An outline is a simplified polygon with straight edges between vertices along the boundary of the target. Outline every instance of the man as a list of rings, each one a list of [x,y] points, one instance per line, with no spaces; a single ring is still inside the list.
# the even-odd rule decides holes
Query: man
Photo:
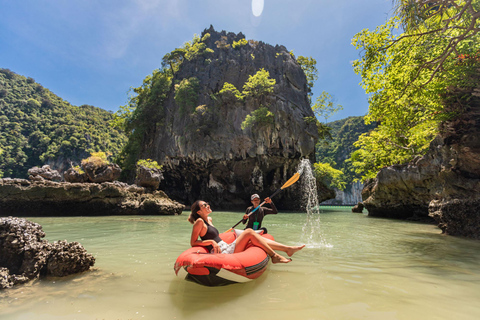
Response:
[[[262,221],[265,215],[270,214],[277,214],[277,209],[272,201],[269,197],[265,198],[265,203],[270,205],[272,208],[264,207],[260,207],[253,213],[249,216],[247,215],[260,205],[260,196],[257,194],[253,194],[251,197],[251,201],[253,206],[248,207],[244,216],[243,217],[243,224],[247,223],[248,218],[248,223],[245,229],[250,228],[254,230],[258,230],[263,229],[265,234],[267,233],[267,229],[261,227]]]

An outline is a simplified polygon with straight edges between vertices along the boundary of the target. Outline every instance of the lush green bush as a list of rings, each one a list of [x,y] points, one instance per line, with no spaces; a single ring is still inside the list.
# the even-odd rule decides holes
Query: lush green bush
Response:
[[[252,112],[249,116],[248,114],[246,118],[242,123],[241,126],[242,130],[244,130],[253,126],[256,124],[262,126],[269,125],[274,123],[274,115],[273,113],[269,111],[267,107],[260,107]]]
[[[182,116],[185,112],[189,113],[193,112],[197,105],[199,89],[199,81],[196,77],[192,77],[188,79],[182,79],[180,83],[175,85],[175,94],[174,98],[176,103],[179,107],[179,111]]]
[[[274,116],[265,105],[265,99],[269,94],[273,93],[276,80],[270,78],[269,72],[262,68],[254,76],[250,75],[247,82],[244,84],[242,93],[244,97],[252,98],[257,100],[257,103],[260,107],[247,116],[241,125],[242,130],[252,127],[256,123],[260,125],[268,125],[274,123]]]
[[[110,163],[107,159],[107,154],[104,152],[93,152],[88,158],[81,160],[81,164],[84,169],[86,166],[90,166],[95,168],[99,168],[103,166],[109,165]]]
[[[150,169],[155,169],[162,170],[163,166],[158,164],[157,161],[156,161],[149,159],[141,159],[137,161],[137,166],[142,166],[146,167]]]
[[[76,166],[71,167],[79,174],[84,174],[85,172],[81,166],[78,165]]]
[[[313,87],[315,82],[318,78],[318,71],[316,67],[316,61],[314,58],[310,57],[298,56],[297,61],[301,67],[304,72],[306,76],[308,88],[308,96],[311,103],[311,97],[313,93],[312,90]]]
[[[326,185],[330,187],[339,189],[340,190],[344,190],[347,184],[344,179],[344,175],[342,171],[333,168],[330,164],[326,163],[322,163],[318,162],[319,163],[314,163],[314,173],[317,179],[321,181]]]
[[[165,55],[162,60],[162,72],[170,73],[170,76],[176,73],[184,60],[190,60],[194,59],[199,56],[206,55],[215,52],[206,46],[205,41],[210,38],[211,34],[207,33],[201,38],[195,34],[192,40],[186,42],[180,47]]]
[[[275,84],[276,84],[276,80],[270,78],[269,72],[262,68],[254,76],[250,75],[247,81],[243,87],[243,94],[247,97],[251,97],[256,98],[263,97],[272,93],[273,93]]]
[[[244,99],[244,95],[232,84],[225,82],[222,88],[219,92],[219,96],[228,101],[240,101]]]
[[[239,48],[248,44],[248,41],[244,38],[237,41],[233,41],[232,47],[235,48],[233,49]]]
[[[193,40],[184,44],[183,48],[185,51],[185,57],[187,60],[191,60],[199,56],[200,55],[211,53],[213,52],[213,50],[207,47],[205,43],[206,40],[210,37],[210,33],[206,33],[200,40],[199,36],[195,34]]]

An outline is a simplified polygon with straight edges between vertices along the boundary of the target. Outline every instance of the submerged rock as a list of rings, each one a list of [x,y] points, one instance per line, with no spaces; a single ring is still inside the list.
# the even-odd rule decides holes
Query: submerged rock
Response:
[[[82,272],[89,270],[95,264],[95,259],[91,254],[87,253],[83,246],[77,242],[58,241],[51,243],[43,239],[45,234],[40,225],[36,223],[23,219],[12,217],[0,218],[0,289],[9,288],[17,284],[21,284],[45,275],[60,277]]]
[[[98,215],[172,215],[181,214],[185,206],[172,200],[162,191],[149,192],[144,188],[119,182],[89,183],[77,183],[42,181],[30,181],[22,179],[10,179],[0,179],[0,215],[5,214],[19,216],[55,216]]]
[[[357,213],[363,213],[364,206],[363,203],[360,202],[352,208],[352,212]]]

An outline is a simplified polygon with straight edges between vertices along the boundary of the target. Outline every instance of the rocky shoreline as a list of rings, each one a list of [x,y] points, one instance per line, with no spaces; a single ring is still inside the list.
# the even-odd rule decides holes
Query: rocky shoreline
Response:
[[[91,216],[114,215],[176,215],[181,214],[185,206],[170,199],[164,192],[159,190],[153,191],[147,188],[131,185],[117,181],[98,183],[81,183],[59,182],[46,180],[36,181],[22,179],[0,178],[0,216],[16,216],[20,217],[35,216]]]
[[[95,258],[87,252],[81,244],[77,242],[57,241],[51,243],[44,239],[45,233],[40,225],[21,218],[8,217],[6,218],[0,218],[0,289],[4,289],[9,288],[15,285],[28,282],[43,276],[61,277],[89,270],[95,264]]]
[[[465,88],[450,88],[446,94],[444,113],[457,115],[441,123],[439,135],[431,143],[428,151],[424,156],[415,158],[408,164],[391,166],[382,169],[375,178],[366,182],[362,194],[363,203],[371,216],[393,218],[423,220],[427,219],[436,221],[444,234],[480,239],[480,214],[478,214],[478,205],[480,201],[480,68],[471,80],[476,86]]]

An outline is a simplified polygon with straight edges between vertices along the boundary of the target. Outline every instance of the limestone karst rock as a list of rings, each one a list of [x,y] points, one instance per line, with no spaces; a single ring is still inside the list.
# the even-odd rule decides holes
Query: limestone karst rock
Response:
[[[61,175],[60,174],[57,170],[52,170],[49,165],[43,165],[41,168],[36,166],[28,170],[29,178],[31,180],[35,180],[39,181],[44,180],[57,181],[61,181],[62,179]]]
[[[160,184],[163,179],[163,175],[161,170],[140,165],[141,166],[137,166],[137,173],[135,183],[136,184],[141,187],[148,188],[153,190],[157,190]]]
[[[172,200],[161,190],[150,192],[144,188],[120,182],[88,183],[78,183],[43,181],[31,181],[24,179],[15,179],[5,178],[0,180],[0,215],[31,216],[57,216],[102,215],[180,215],[185,206]]]
[[[164,166],[164,179],[160,187],[167,192],[170,197],[187,205],[198,199],[203,199],[212,203],[215,208],[244,209],[252,193],[258,193],[265,198],[286,182],[296,171],[296,167],[303,158],[314,160],[318,134],[315,122],[311,121],[314,115],[309,105],[307,80],[302,69],[293,56],[283,45],[273,46],[262,42],[250,40],[234,47],[233,43],[245,38],[243,34],[218,32],[211,27],[200,35],[208,49],[214,50],[189,59],[184,59],[173,79],[176,85],[185,79],[197,78],[196,102],[190,109],[179,106],[175,99],[175,85],[171,89],[164,107],[164,117],[153,134],[146,141],[141,157],[154,159]],[[276,82],[272,93],[260,97],[250,96],[239,99],[232,95],[219,95],[225,83],[230,83],[241,93],[246,82],[261,69],[268,71],[270,78]],[[299,209],[299,188],[291,187],[276,197],[275,202],[281,209]],[[271,112],[270,121],[256,123],[242,130],[242,122],[261,106]]]

